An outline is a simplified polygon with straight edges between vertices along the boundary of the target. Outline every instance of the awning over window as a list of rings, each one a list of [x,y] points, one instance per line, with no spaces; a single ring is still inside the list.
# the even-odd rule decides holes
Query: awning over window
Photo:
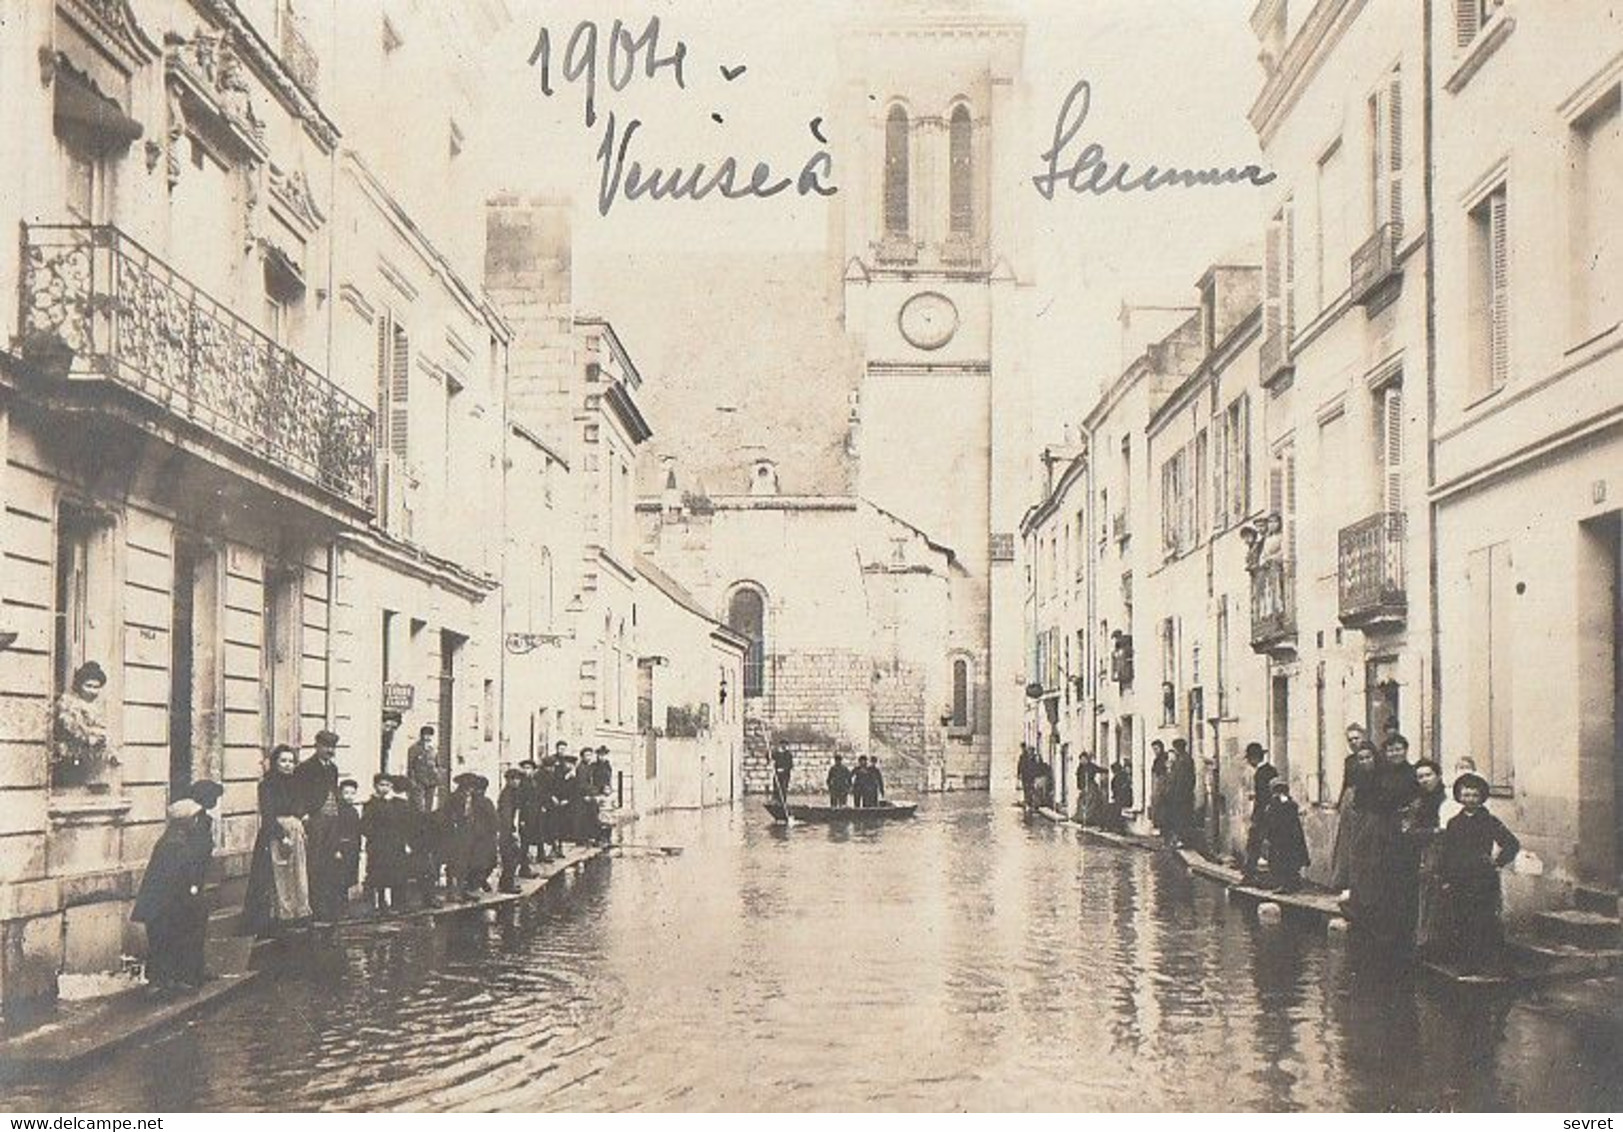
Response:
[[[127,115],[117,101],[102,93],[91,79],[60,59],[54,77],[54,118],[57,131],[100,152],[123,150],[143,134],[143,126]]]

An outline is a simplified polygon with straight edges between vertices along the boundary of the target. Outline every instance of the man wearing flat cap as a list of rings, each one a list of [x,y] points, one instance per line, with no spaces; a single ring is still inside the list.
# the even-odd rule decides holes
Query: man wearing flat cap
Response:
[[[294,785],[304,811],[306,828],[311,911],[315,919],[331,923],[340,918],[344,910],[345,894],[343,851],[343,833],[340,821],[339,772],[335,759],[340,736],[324,728],[315,735],[313,755],[299,765],[294,774]]]
[[[1252,802],[1247,833],[1244,868],[1244,877],[1249,883],[1257,880],[1266,815],[1272,801],[1272,786],[1278,772],[1266,759],[1266,750],[1259,742],[1251,742],[1246,745],[1244,758],[1252,773]]]

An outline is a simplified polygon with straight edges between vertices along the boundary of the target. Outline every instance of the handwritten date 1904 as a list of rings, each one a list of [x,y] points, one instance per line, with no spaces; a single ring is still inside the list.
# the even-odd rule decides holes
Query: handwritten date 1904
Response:
[[[660,57],[660,17],[652,16],[640,34],[635,35],[617,18],[608,32],[601,62],[613,91],[622,91],[636,78],[640,66],[645,77],[652,81],[668,68],[677,88],[686,89],[684,68],[688,49],[686,41],[678,39],[668,55]],[[597,117],[597,85],[603,36],[598,24],[592,21],[582,21],[572,31],[563,52],[562,71],[565,82],[585,82],[585,124],[594,127]],[[555,92],[552,85],[553,42],[549,29],[543,25],[529,57],[530,66],[539,67],[542,93],[550,98]]]

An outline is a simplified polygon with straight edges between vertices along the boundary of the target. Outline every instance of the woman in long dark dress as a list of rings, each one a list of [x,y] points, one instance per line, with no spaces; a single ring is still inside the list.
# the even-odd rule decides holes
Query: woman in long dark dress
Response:
[[[151,987],[163,993],[201,985],[206,981],[205,948],[209,909],[205,886],[207,870],[213,849],[213,825],[208,812],[224,791],[217,783],[206,781],[193,784],[186,796],[167,807],[168,826],[155,845],[143,876],[130,918],[145,926],[147,941],[146,978]]]
[[[1415,939],[1417,954],[1430,955],[1442,942],[1444,933],[1441,882],[1438,867],[1437,839],[1440,811],[1445,795],[1440,769],[1434,761],[1422,759],[1415,764],[1414,771],[1418,792],[1404,813],[1404,834],[1418,862],[1418,902]]]
[[[1404,950],[1413,945],[1418,902],[1418,858],[1410,849],[1403,832],[1403,812],[1419,792],[1413,766],[1407,762],[1408,742],[1396,734],[1389,739],[1381,760],[1358,788],[1358,807],[1365,820],[1349,856],[1350,899],[1349,910],[1355,931],[1385,948]]]
[[[296,782],[297,753],[293,747],[279,744],[271,753],[270,766],[258,786],[259,826],[252,855],[244,906],[245,928],[260,936],[310,919],[305,841],[301,818],[306,800]]]

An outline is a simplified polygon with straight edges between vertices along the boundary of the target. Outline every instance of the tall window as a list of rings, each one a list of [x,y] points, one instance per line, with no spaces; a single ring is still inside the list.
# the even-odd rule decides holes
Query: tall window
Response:
[[[964,657],[955,657],[952,662],[952,680],[951,725],[954,729],[968,729],[970,721],[970,667],[968,659]]]
[[[1347,283],[1346,273],[1349,253],[1344,212],[1345,180],[1342,140],[1338,137],[1321,156],[1317,165],[1316,199],[1317,247],[1317,308],[1321,310],[1344,289]]]
[[[743,694],[747,699],[762,696],[764,685],[765,637],[764,632],[764,596],[757,588],[742,586],[734,591],[728,604],[727,625],[750,643],[744,659]]]
[[[1403,510],[1403,492],[1404,426],[1402,386],[1395,382],[1383,387],[1375,393],[1375,463],[1377,478],[1377,509],[1389,512],[1397,512]]]
[[[266,749],[278,743],[298,743],[302,617],[302,575],[296,568],[273,564],[266,568],[263,585],[261,674],[263,699],[262,740]]]
[[[1623,87],[1615,86],[1573,124],[1574,153],[1571,208],[1573,291],[1577,341],[1583,341],[1615,325],[1623,315],[1623,235],[1619,234],[1617,215],[1619,185],[1623,185]]]
[[[910,128],[906,112],[900,105],[892,107],[887,117],[885,133],[884,198],[884,230],[887,235],[906,235],[909,230],[909,158]]]
[[[1281,335],[1287,348],[1294,334],[1296,309],[1295,255],[1295,219],[1293,203],[1289,199],[1270,219],[1265,232],[1264,263],[1264,337]],[[1273,374],[1263,374],[1265,381]]]
[[[973,158],[972,154],[973,128],[968,108],[960,104],[952,113],[949,130],[950,168],[950,231],[955,234],[969,235],[973,229]]]
[[[1470,340],[1471,348],[1468,370],[1468,396],[1473,401],[1502,387],[1508,379],[1509,350],[1508,201],[1506,185],[1500,184],[1470,210],[1468,247]]]
[[[1510,659],[1512,647],[1511,610],[1513,584],[1509,546],[1501,542],[1470,553],[1467,567],[1470,616],[1468,623],[1468,710],[1470,747],[1480,772],[1495,786],[1509,786],[1512,778],[1511,743],[1512,694],[1514,686]]]
[[[1370,232],[1378,231],[1382,225],[1391,223],[1397,236],[1401,236],[1403,220],[1403,148],[1402,89],[1400,68],[1394,67],[1367,100],[1368,126],[1370,141],[1368,174],[1370,207]]]

